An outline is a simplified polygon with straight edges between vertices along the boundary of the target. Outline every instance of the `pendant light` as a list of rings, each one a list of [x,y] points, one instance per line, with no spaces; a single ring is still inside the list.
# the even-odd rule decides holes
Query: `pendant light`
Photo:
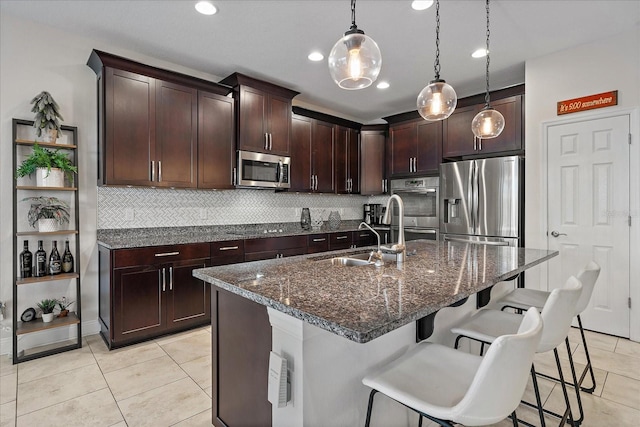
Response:
[[[490,54],[489,50],[490,36],[490,23],[489,19],[490,13],[489,4],[489,0],[486,0],[486,22],[487,26],[486,35],[486,83],[485,106],[474,118],[471,126],[473,134],[477,137],[483,139],[487,139],[494,138],[500,135],[504,128],[505,124],[505,120],[502,114],[498,111],[490,107],[489,78],[489,74]]]
[[[366,35],[363,31],[357,28],[355,21],[355,10],[356,0],[351,0],[351,7],[352,23],[350,28],[341,39],[337,41],[330,53],[328,60],[329,69],[332,78],[339,87],[349,90],[363,89],[371,85],[377,78],[380,72],[382,61],[380,50],[374,40]]]
[[[440,17],[439,14],[439,0],[436,0],[436,57],[434,65],[435,78],[419,94],[417,98],[417,108],[420,115],[427,121],[437,121],[445,119],[450,116],[455,109],[457,104],[457,96],[454,89],[448,84],[444,80],[440,79],[439,42]]]

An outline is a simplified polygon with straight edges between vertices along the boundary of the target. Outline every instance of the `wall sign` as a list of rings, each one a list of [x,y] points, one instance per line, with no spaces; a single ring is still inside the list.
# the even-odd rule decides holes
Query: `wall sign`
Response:
[[[608,92],[567,100],[561,101],[557,103],[557,115],[560,115],[578,112],[588,110],[613,106],[618,104],[618,90]]]

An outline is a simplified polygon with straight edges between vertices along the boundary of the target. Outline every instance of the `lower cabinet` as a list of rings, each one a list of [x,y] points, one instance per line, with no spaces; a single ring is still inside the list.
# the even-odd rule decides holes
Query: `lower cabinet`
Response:
[[[290,236],[265,238],[249,239],[244,241],[245,253],[245,261],[254,261],[307,254],[307,236],[301,235],[299,236]]]
[[[210,285],[191,276],[194,269],[210,266],[210,244],[206,244],[195,244],[112,250],[99,246],[99,317],[101,324],[101,332],[110,348],[150,338],[167,333],[208,323],[211,317],[210,294]]]

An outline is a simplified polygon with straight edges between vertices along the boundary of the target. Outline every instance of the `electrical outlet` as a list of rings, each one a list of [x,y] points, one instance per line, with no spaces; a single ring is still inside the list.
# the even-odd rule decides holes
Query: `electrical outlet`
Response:
[[[124,214],[125,212],[125,220],[129,221],[133,221],[135,216],[134,211],[132,208],[126,208]]]

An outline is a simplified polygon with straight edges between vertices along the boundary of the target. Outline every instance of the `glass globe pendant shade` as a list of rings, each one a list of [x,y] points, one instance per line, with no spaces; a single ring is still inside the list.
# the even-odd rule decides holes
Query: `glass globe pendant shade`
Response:
[[[451,85],[447,84],[443,79],[434,80],[420,92],[417,98],[417,108],[420,115],[427,121],[437,121],[445,119],[449,117],[455,109],[457,104],[457,96],[455,91]]]
[[[498,111],[488,106],[487,106],[476,115],[473,120],[471,126],[473,134],[477,137],[483,139],[487,139],[494,138],[500,135],[505,126],[505,120],[502,114]]]
[[[381,70],[382,60],[380,49],[374,40],[366,35],[360,30],[348,31],[341,39],[337,41],[330,53],[328,60],[328,64],[331,77],[339,87],[349,90],[363,89],[371,85],[377,78]]]

